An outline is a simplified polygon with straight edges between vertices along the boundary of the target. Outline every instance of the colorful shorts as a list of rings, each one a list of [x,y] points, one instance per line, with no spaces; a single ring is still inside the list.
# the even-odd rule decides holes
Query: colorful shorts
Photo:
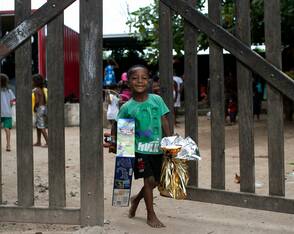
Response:
[[[35,125],[36,123],[36,128],[41,129],[43,129],[47,127],[47,110],[46,106],[39,106],[38,108],[37,106],[36,116],[36,120]]]

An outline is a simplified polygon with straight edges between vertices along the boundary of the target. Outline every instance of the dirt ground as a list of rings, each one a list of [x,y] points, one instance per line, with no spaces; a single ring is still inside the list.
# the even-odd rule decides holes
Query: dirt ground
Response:
[[[117,208],[111,206],[114,166],[114,155],[108,153],[105,149],[104,158],[104,167],[105,175],[104,179],[105,189],[105,218],[104,233],[122,234],[135,233],[203,233],[211,234],[220,233],[294,233],[294,215],[254,210],[188,201],[180,201],[161,197],[156,190],[154,204],[158,216],[167,227],[159,230],[150,228],[146,223],[146,212],[143,201],[139,206],[136,217],[132,219],[127,218],[128,208]],[[80,194],[79,187],[79,127],[66,128],[66,171],[67,207],[78,207]],[[262,116],[261,121],[255,121],[256,194],[268,195],[268,178],[267,141],[266,116]],[[9,205],[16,203],[16,162],[15,139],[15,130],[12,129],[12,152],[5,152],[4,134],[2,131],[3,202]],[[239,191],[239,185],[234,182],[235,173],[239,174],[238,125],[226,126],[226,191]],[[36,206],[48,206],[48,167],[47,148],[34,148],[35,199]],[[199,188],[210,188],[210,121],[204,116],[199,118],[199,146],[202,158],[199,162]],[[67,233],[82,232],[78,226],[31,224],[0,223],[0,233]],[[294,123],[285,123],[285,154],[286,198],[294,198]],[[184,137],[184,118],[180,117],[180,123],[174,131]],[[142,185],[142,181],[133,181],[132,194],[137,193]]]

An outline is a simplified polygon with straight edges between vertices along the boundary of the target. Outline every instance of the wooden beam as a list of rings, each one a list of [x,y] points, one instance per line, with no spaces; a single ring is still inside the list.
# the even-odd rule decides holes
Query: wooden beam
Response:
[[[16,122],[17,162],[17,183],[18,205],[25,207],[31,207],[34,203],[34,194],[33,151],[32,146],[33,142],[32,127],[32,72],[31,67],[32,56],[31,41],[28,40],[19,47],[15,52],[15,65],[16,87],[16,97],[17,101],[16,106]],[[19,1],[15,1],[15,21],[16,25],[31,14],[31,0],[21,0]]]
[[[1,60],[13,51],[31,36],[46,24],[48,23],[62,12],[66,8],[76,0],[64,0],[62,1],[54,1],[48,2],[43,5],[29,17],[24,20],[14,29],[0,40],[0,60]]]
[[[221,47],[212,41],[210,40],[209,48],[210,52],[209,57],[209,68],[210,66],[209,77],[210,92],[209,94],[211,110],[211,188],[225,189],[225,112],[224,81],[224,66],[223,51]],[[218,0],[208,0],[208,6],[209,18],[215,23],[219,24],[220,22],[221,2]]]
[[[284,139],[283,108],[283,97],[275,87],[269,85],[267,86],[268,102],[268,114],[267,112],[268,135],[269,177],[269,193],[272,195],[285,195],[285,179],[284,156]],[[265,34],[266,56],[267,59],[278,68],[281,68],[281,28],[280,5],[280,0],[268,0],[264,2],[265,12]],[[294,93],[294,89],[292,87],[292,93]]]
[[[164,4],[181,15],[184,19],[196,28],[197,28],[204,32],[211,39],[216,43],[230,52],[241,62],[248,68],[255,72],[277,89],[292,100],[294,100],[294,80],[293,80],[278,68],[270,63],[255,52],[249,47],[235,37],[220,26],[214,23],[205,16],[193,8],[183,0],[172,1],[168,0],[159,0]]]
[[[102,57],[103,47],[102,40],[103,38],[102,31],[103,9],[102,0],[89,0],[80,2],[80,87],[80,149],[81,193],[81,225],[103,225],[104,221],[104,210],[103,155],[103,147],[102,143],[103,137],[103,107],[102,88],[103,76]]]
[[[49,193],[49,206],[54,208],[59,207],[63,207],[66,205],[65,176],[65,147],[64,112],[64,53],[63,55],[64,47],[64,17],[62,13],[49,23],[47,29],[47,41],[46,45],[47,49],[47,66],[48,88],[48,140],[49,144],[48,151]],[[50,2],[54,2],[56,0],[50,0]]]
[[[51,209],[39,207],[24,208],[12,206],[0,206],[0,221],[3,222],[32,223],[55,224],[59,224],[80,225],[80,209],[73,209],[69,208],[65,209]]]
[[[188,22],[184,22],[184,48],[185,54],[184,69],[184,79],[185,101],[185,136],[190,136],[194,141],[198,143],[198,70],[197,47],[197,43],[198,33],[194,29]],[[190,177],[189,181],[189,185],[198,186],[198,164],[197,160],[193,161],[189,161],[189,173]],[[185,0],[189,3],[194,6],[196,6],[196,0]]]
[[[212,189],[213,190],[207,189],[201,189],[194,187],[187,188],[188,196],[188,200],[210,203],[240,207],[254,209],[271,211],[278,212],[294,214],[294,200],[286,199],[282,197],[274,196],[263,196],[257,195],[250,193],[237,193],[220,190]]]
[[[240,190],[243,192],[255,192],[255,171],[254,148],[254,136],[253,113],[253,88],[252,75],[250,71],[241,63],[237,61],[237,78],[238,100],[238,113],[239,135],[239,144],[240,166],[240,174],[241,178],[240,185]],[[236,1],[236,14],[237,18],[236,25],[236,36],[242,41],[250,48],[251,42],[250,17],[250,0],[243,0],[241,1]]]
[[[169,8],[160,2],[159,3],[159,32],[165,32],[159,34],[159,62],[160,84],[160,88],[161,94],[170,111],[169,118],[169,123],[172,134],[174,129],[174,111],[173,88],[173,69],[172,42],[173,38],[172,33],[172,13]]]

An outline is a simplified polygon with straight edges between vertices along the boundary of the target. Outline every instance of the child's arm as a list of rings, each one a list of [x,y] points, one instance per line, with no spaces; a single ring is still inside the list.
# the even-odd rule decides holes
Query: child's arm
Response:
[[[117,128],[117,122],[116,121],[112,124],[111,131],[111,136],[114,137],[115,141],[116,140]]]
[[[178,86],[176,82],[174,80],[174,92],[175,90],[174,102],[176,102],[178,95]]]
[[[167,116],[167,113],[165,116],[164,114],[161,118],[163,132],[164,136],[171,136],[171,133],[169,124]]]
[[[38,105],[39,107],[39,99],[40,99],[38,94],[38,90],[36,89],[33,91],[34,95],[34,105],[33,109],[35,113],[37,110]]]
[[[16,104],[16,98],[14,94],[11,89],[8,89],[8,91],[10,95],[10,106],[12,106]]]
[[[106,93],[106,102],[109,106],[111,103],[110,93],[108,90]]]
[[[105,143],[103,145],[104,147],[109,148],[109,152],[112,153],[116,153],[116,136],[117,122],[114,122],[111,128],[111,133],[104,133],[105,141],[104,139]],[[111,140],[109,141],[105,139],[107,139],[110,138]]]
[[[37,106],[38,108],[40,101],[40,91],[41,90],[37,89],[34,91],[35,97],[35,106]]]

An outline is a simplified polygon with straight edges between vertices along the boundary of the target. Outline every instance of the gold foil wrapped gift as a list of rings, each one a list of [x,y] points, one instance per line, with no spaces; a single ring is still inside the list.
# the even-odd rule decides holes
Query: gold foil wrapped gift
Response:
[[[184,159],[180,159],[176,158],[177,154],[181,150],[181,146],[166,146],[162,148],[164,152],[164,158],[161,173],[160,183],[158,187],[160,194],[163,196],[171,197],[177,199],[185,199],[187,195],[186,188],[189,179],[188,170],[188,160]]]

